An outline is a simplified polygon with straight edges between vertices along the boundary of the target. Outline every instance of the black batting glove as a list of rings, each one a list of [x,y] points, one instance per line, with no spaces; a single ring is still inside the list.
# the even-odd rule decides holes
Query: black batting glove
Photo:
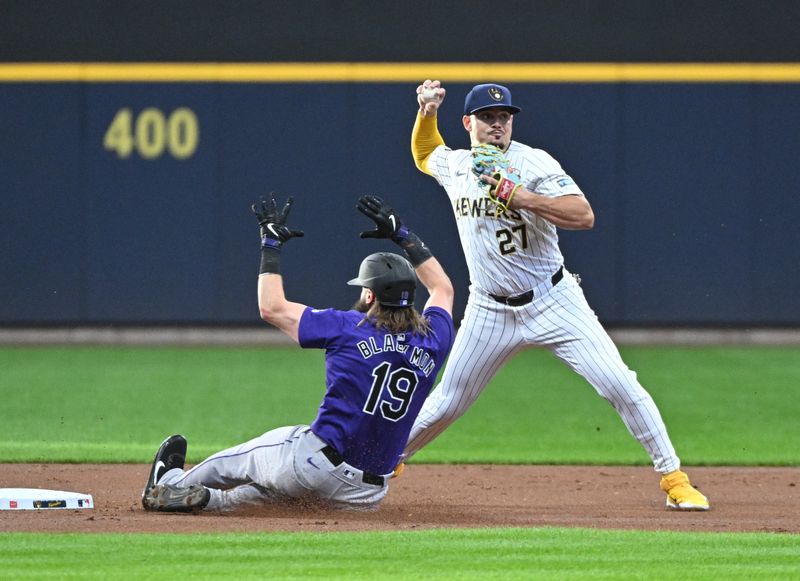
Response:
[[[269,202],[262,197],[260,204],[252,204],[251,208],[259,223],[262,243],[262,248],[280,249],[283,244],[293,237],[304,237],[304,231],[293,230],[286,226],[286,222],[293,203],[293,196],[288,198],[281,211],[278,211],[274,193],[271,193]]]
[[[361,239],[374,238],[380,239],[387,238],[397,241],[403,238],[407,235],[408,231],[403,225],[398,215],[392,208],[385,204],[381,198],[373,195],[363,195],[358,202],[357,209],[362,213],[375,222],[376,226],[374,230],[365,231],[360,234]]]
[[[404,250],[408,259],[416,267],[432,256],[430,251],[415,233],[411,232],[402,222],[397,214],[392,208],[385,204],[381,198],[373,195],[364,195],[358,200],[357,209],[366,216],[375,222],[376,226],[374,230],[365,231],[360,234],[360,238],[386,238],[390,239]]]

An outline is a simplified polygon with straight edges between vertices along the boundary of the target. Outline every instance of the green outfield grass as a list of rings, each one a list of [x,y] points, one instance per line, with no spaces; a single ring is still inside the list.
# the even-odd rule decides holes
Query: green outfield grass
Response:
[[[779,580],[800,579],[797,563],[800,537],[791,535],[646,532],[556,529],[529,529],[433,530],[407,532],[355,533],[293,533],[202,535],[80,535],[0,534],[0,575],[4,579],[164,579],[178,577],[196,579],[471,579],[580,580],[584,579]]]
[[[95,535],[0,533],[0,579],[162,579],[185,575],[197,579],[682,579],[799,579],[800,535],[649,532],[545,528],[405,531],[370,533],[287,533],[192,535]],[[0,462],[149,462],[163,437],[177,431],[188,436],[190,463],[276,426],[311,422],[324,389],[322,352],[288,348],[20,348],[0,348]],[[659,404],[684,464],[798,464],[797,419],[800,415],[800,348],[657,348],[629,347],[622,354]],[[625,430],[616,413],[592,389],[544,350],[524,352],[503,369],[471,411],[414,459],[420,462],[488,462],[649,464],[649,460]]]
[[[0,430],[0,461],[93,462],[149,462],[160,441],[171,433],[184,433],[188,438],[190,463],[277,426],[311,422],[324,390],[322,351],[293,348],[116,348],[22,347],[0,349],[0,393],[3,397]],[[686,465],[790,465],[800,463],[797,420],[800,415],[800,348],[686,348],[626,347],[622,354],[658,403],[678,452]],[[419,462],[648,464],[650,460],[626,431],[616,412],[581,379],[544,350],[522,352],[501,371],[470,411],[414,459]]]

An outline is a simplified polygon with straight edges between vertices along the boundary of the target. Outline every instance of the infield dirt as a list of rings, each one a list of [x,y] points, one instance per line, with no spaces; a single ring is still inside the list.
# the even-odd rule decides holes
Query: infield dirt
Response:
[[[666,509],[658,477],[649,467],[587,466],[409,465],[401,477],[392,480],[387,498],[376,512],[346,512],[299,506],[267,505],[226,514],[208,513],[189,515],[144,512],[140,503],[141,490],[149,472],[149,465],[29,464],[0,464],[0,488],[42,488],[91,493],[96,507],[90,510],[1,511],[0,531],[116,533],[157,532],[361,531],[472,527],[580,527],[622,529],[730,532],[740,531],[800,533],[800,468],[706,467],[686,468],[694,484],[711,499],[712,509],[707,512],[677,512]]]

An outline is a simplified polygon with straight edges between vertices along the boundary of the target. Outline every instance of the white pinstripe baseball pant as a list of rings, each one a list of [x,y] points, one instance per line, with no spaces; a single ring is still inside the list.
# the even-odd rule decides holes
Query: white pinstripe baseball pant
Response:
[[[405,451],[406,459],[432,441],[467,410],[506,361],[525,347],[535,345],[547,347],[572,369],[583,377],[615,408],[629,431],[649,454],[658,473],[667,473],[679,468],[680,464],[659,411],[651,397],[623,361],[618,350],[588,304],[580,287],[566,269],[564,279],[547,293],[520,307],[510,307],[498,302],[472,287],[464,317],[440,383],[427,399],[412,429]]]

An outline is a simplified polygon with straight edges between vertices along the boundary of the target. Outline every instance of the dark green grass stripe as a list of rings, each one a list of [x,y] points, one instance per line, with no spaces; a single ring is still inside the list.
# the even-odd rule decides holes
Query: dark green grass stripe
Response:
[[[476,529],[362,533],[297,533],[161,535],[53,535],[12,533],[0,536],[0,563],[4,579],[57,578],[115,579],[151,579],[180,576],[202,579],[232,578],[245,579],[575,579],[800,579],[796,558],[800,547],[800,535],[728,534],[618,531],[583,529]]]

